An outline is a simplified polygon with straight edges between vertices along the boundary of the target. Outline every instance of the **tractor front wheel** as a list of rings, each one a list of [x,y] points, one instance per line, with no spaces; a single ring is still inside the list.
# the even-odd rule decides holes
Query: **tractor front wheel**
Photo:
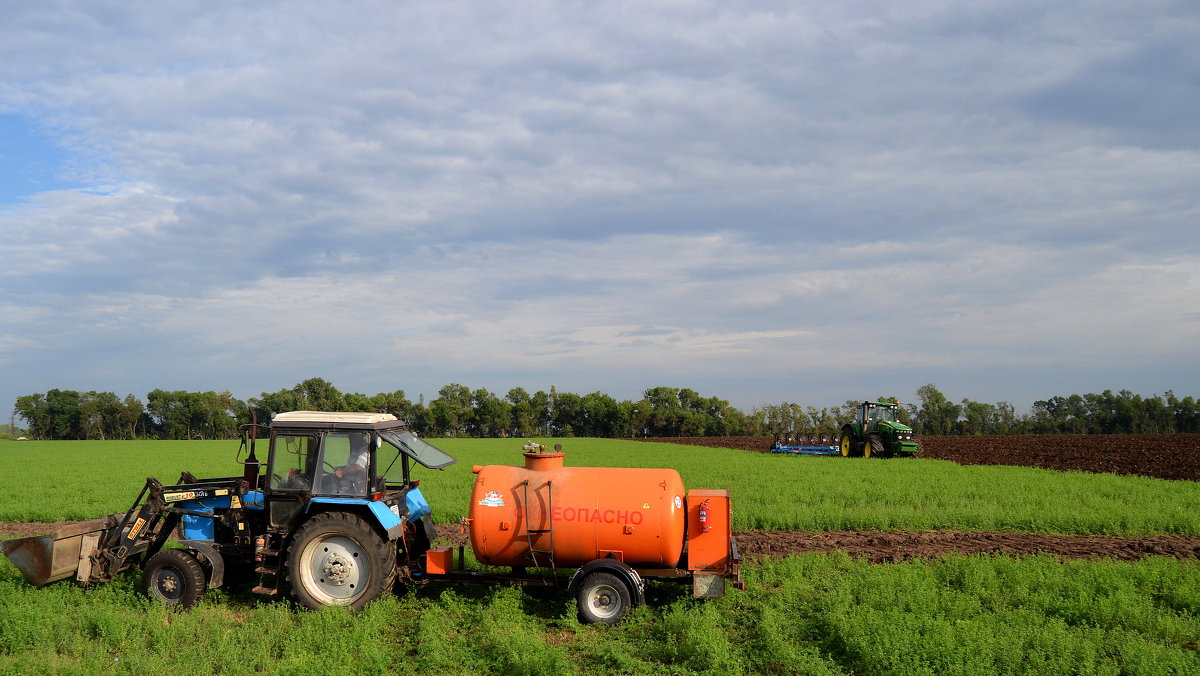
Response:
[[[842,434],[839,447],[841,456],[846,457],[850,457],[853,452],[853,440],[851,435],[847,434]]]
[[[169,606],[177,606],[184,609],[192,607],[204,593],[207,583],[204,571],[196,557],[184,550],[178,549],[160,550],[145,563],[142,580],[143,588],[148,596],[164,603]]]
[[[314,516],[298,529],[288,552],[288,578],[294,598],[306,608],[317,609],[323,606],[348,606],[356,612],[392,587],[396,573],[396,545],[384,540],[366,521],[354,514],[343,512],[326,512]]]
[[[583,579],[578,588],[577,597],[578,613],[579,621],[585,624],[598,623],[613,625],[620,621],[628,611],[632,604],[632,596],[628,587],[615,575],[605,572],[593,572]]]

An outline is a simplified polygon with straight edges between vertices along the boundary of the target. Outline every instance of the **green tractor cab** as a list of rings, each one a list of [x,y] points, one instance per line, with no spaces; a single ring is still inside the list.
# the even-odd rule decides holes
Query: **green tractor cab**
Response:
[[[918,443],[913,440],[913,429],[899,422],[897,417],[898,403],[879,401],[864,401],[857,407],[856,418],[843,426],[839,447],[841,455],[845,457],[857,456],[868,457],[875,456],[890,457],[900,455],[916,456],[920,450]]]

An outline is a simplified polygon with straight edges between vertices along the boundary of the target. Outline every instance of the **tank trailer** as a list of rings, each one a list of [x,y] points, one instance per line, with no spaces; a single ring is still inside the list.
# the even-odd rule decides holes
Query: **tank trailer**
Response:
[[[488,570],[466,568],[464,547],[431,546],[437,537],[429,506],[412,474],[417,466],[441,470],[457,460],[409,431],[403,422],[390,414],[297,411],[277,414],[268,426],[246,425],[237,458],[245,466],[242,476],[199,479],[185,471],[172,486],[150,477],[128,511],[65,526],[48,535],[1,542],[0,549],[35,587],[72,577],[83,586],[107,582],[124,571],[139,569],[147,596],[184,609],[196,603],[207,589],[221,587],[231,578],[258,582],[252,592],[270,596],[286,590],[303,607],[347,606],[356,611],[396,586],[438,581],[457,583],[512,583],[560,588],[576,598],[580,622],[614,624],[645,599],[645,578],[656,578],[690,584],[697,598],[723,597],[727,581],[742,590],[737,543],[732,534],[729,490],[685,489],[676,470],[565,466],[561,445],[552,450],[532,442],[524,447],[524,466],[477,465],[468,518],[462,519],[474,558]],[[267,461],[258,461],[255,446],[260,427],[270,434]],[[179,547],[164,548],[173,536]]]

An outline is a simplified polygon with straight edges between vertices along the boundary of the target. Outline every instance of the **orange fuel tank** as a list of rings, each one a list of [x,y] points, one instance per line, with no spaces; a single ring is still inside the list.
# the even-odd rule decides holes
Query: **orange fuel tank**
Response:
[[[579,567],[591,560],[613,556],[634,567],[667,568],[677,566],[681,557],[686,531],[685,491],[678,472],[668,469],[564,467],[562,452],[545,452],[526,446],[525,467],[497,465],[477,466],[472,470],[477,474],[470,505],[470,540],[476,558],[483,564],[509,566],[551,566],[566,567]]]

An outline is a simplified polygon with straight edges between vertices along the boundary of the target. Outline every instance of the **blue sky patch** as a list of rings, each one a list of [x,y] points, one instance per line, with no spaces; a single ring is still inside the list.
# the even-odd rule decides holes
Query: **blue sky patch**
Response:
[[[40,192],[78,187],[78,183],[66,179],[70,155],[55,144],[53,139],[40,129],[36,121],[20,114],[0,114],[0,205],[10,204]]]

